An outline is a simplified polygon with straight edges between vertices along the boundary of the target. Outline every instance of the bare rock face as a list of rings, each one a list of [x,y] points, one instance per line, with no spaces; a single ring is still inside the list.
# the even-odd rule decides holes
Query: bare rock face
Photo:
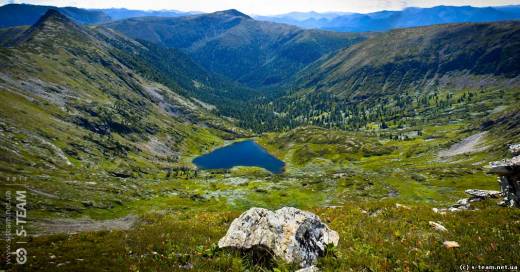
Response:
[[[261,208],[252,208],[242,214],[236,219],[232,223],[225,236],[219,241],[218,246],[221,248],[233,248],[246,250],[265,249],[271,252],[276,257],[281,258],[290,263],[296,263],[303,267],[308,267],[316,263],[318,257],[323,256],[327,245],[338,245],[339,235],[322,223],[319,217],[309,212],[290,207],[284,207],[274,212]]]
[[[514,157],[510,159],[506,159],[504,160],[491,163],[491,168],[489,172],[499,175],[498,180],[501,188],[501,193],[504,197],[500,204],[500,205],[504,206],[515,207],[520,207],[520,144],[516,144],[509,147],[510,151]]]

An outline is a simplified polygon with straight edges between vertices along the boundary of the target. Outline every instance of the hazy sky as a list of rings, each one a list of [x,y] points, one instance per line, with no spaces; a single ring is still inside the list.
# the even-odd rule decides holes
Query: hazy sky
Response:
[[[0,4],[15,3],[24,3],[59,6],[73,6],[85,8],[99,8],[122,7],[130,9],[143,9],[147,10],[170,9],[185,11],[197,11],[210,12],[214,11],[234,8],[249,14],[269,15],[285,13],[293,11],[316,11],[320,12],[333,11],[338,11],[359,12],[364,13],[382,10],[397,10],[409,7],[429,7],[439,5],[450,5],[459,6],[463,5],[480,6],[488,6],[520,4],[520,0],[30,0],[26,1],[20,0],[0,0]]]

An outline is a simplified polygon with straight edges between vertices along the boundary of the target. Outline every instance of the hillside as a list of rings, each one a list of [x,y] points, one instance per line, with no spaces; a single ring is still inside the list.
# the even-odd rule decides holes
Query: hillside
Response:
[[[0,88],[1,101],[0,114],[2,129],[2,155],[0,161],[1,172],[31,174],[45,172],[49,175],[61,175],[58,173],[77,173],[80,180],[83,175],[133,176],[151,174],[164,168],[184,165],[180,154],[199,153],[210,146],[220,143],[222,138],[231,138],[240,133],[230,122],[218,118],[200,101],[181,95],[191,92],[182,88],[182,80],[189,76],[182,73],[182,68],[176,70],[179,82],[170,77],[171,88],[154,81],[147,74],[155,70],[146,70],[147,61],[128,57],[128,53],[111,45],[117,44],[137,53],[146,50],[146,46],[102,28],[89,29],[78,25],[56,11],[50,9],[38,22],[21,34],[10,48],[0,48],[0,57],[2,61]],[[67,185],[62,184],[64,190],[70,189],[80,194]],[[171,65],[184,64],[182,59]]]
[[[328,127],[355,128],[416,126],[421,123],[444,122],[467,118],[467,114],[474,114],[473,117],[486,117],[485,111],[493,111],[494,107],[514,105],[513,101],[518,95],[520,66],[519,51],[520,22],[505,22],[503,23],[446,25],[394,30],[374,37],[314,63],[298,74],[294,87],[284,95],[275,99],[272,103],[267,101],[257,107],[278,113],[277,118],[268,124],[275,128],[295,127],[301,124],[313,124]]]
[[[374,95],[380,92],[399,92],[411,87],[422,87],[430,84],[432,80],[439,79],[446,75],[457,73],[479,75],[492,75],[510,78],[516,77],[520,72],[520,22],[507,22],[488,24],[462,24],[403,29],[393,31],[376,36],[371,39],[347,49],[342,50],[328,59],[309,68],[307,73],[302,73],[303,87],[316,86],[316,90],[323,90],[348,97],[362,96],[368,94]]]
[[[52,6],[47,6],[23,4],[8,4],[0,7],[0,28],[5,27],[28,25],[32,25],[38,21],[40,17],[44,15],[49,9],[54,9],[78,23],[85,24],[94,24],[108,21],[112,19],[108,15],[101,11],[89,10],[73,7],[66,7],[60,8]]]
[[[365,35],[357,34],[337,33],[314,30],[303,30],[292,26],[267,22],[257,21],[246,15],[234,10],[228,10],[214,13],[174,18],[159,18],[155,17],[135,18],[113,22],[106,25],[130,37],[145,40],[168,47],[181,49],[188,54],[197,62],[210,71],[218,73],[251,87],[265,87],[282,83],[302,68],[323,56],[336,50],[352,45],[365,39]]]
[[[102,27],[94,27],[97,37],[119,50],[110,51],[117,59],[132,69],[139,72],[149,79],[161,83],[183,95],[204,103],[203,105],[214,113],[219,115],[233,118],[246,117],[253,113],[247,111],[247,103],[260,93],[259,92],[241,85],[222,76],[209,72],[193,61],[185,53],[173,48],[167,48],[142,40],[136,42],[112,30]],[[121,39],[126,40],[121,43]]]

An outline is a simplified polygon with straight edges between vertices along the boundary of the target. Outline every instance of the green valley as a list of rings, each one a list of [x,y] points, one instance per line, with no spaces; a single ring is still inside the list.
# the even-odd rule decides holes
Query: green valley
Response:
[[[6,255],[0,256],[0,270],[21,271],[297,271],[300,267],[277,257],[259,255],[254,250],[222,249],[217,245],[237,216],[254,206],[273,210],[288,206],[310,211],[340,235],[338,246],[327,246],[315,265],[321,271],[457,271],[465,264],[519,265],[520,209],[496,206],[499,199],[488,198],[471,204],[471,209],[450,212],[438,209],[451,207],[467,194],[466,189],[500,190],[496,175],[489,173],[489,163],[509,157],[508,145],[520,143],[520,25],[519,21],[438,25],[393,30],[380,33],[346,33],[301,29],[294,26],[258,21],[236,10],[176,17],[138,17],[92,25],[79,25],[59,10],[49,9],[34,25],[0,29],[0,198],[6,207],[17,202],[7,192],[27,191],[27,237],[13,236],[0,242],[2,249],[23,241],[28,257],[26,264],[8,264]],[[267,152],[285,163],[284,171],[277,175],[261,167],[241,165],[228,169],[199,169],[192,160],[227,144],[252,139]],[[1,225],[14,228],[15,216],[3,215]],[[457,241],[457,248],[446,246],[445,241]],[[438,221],[447,231],[433,228]]]
[[[215,13],[172,18],[164,18],[150,17],[134,18],[108,23],[107,27],[112,28],[133,38],[147,40],[168,47],[182,49],[210,71],[226,76],[250,87],[267,88],[282,84],[296,72],[321,57],[337,50],[362,41],[369,35],[362,34],[342,33],[314,30],[303,30],[292,26],[254,20],[250,17],[236,10],[228,10]]]

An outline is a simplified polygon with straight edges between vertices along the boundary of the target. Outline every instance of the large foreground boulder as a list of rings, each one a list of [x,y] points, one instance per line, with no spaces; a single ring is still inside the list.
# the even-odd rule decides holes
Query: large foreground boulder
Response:
[[[236,219],[232,223],[225,236],[219,241],[218,246],[221,248],[234,248],[244,250],[254,250],[256,249],[267,250],[272,253],[275,257],[283,259],[289,263],[294,263],[298,264],[302,267],[307,267],[316,263],[318,257],[324,255],[327,245],[338,245],[339,235],[322,223],[319,217],[309,212],[290,207],[284,207],[274,212],[261,208],[252,208],[242,214]]]

